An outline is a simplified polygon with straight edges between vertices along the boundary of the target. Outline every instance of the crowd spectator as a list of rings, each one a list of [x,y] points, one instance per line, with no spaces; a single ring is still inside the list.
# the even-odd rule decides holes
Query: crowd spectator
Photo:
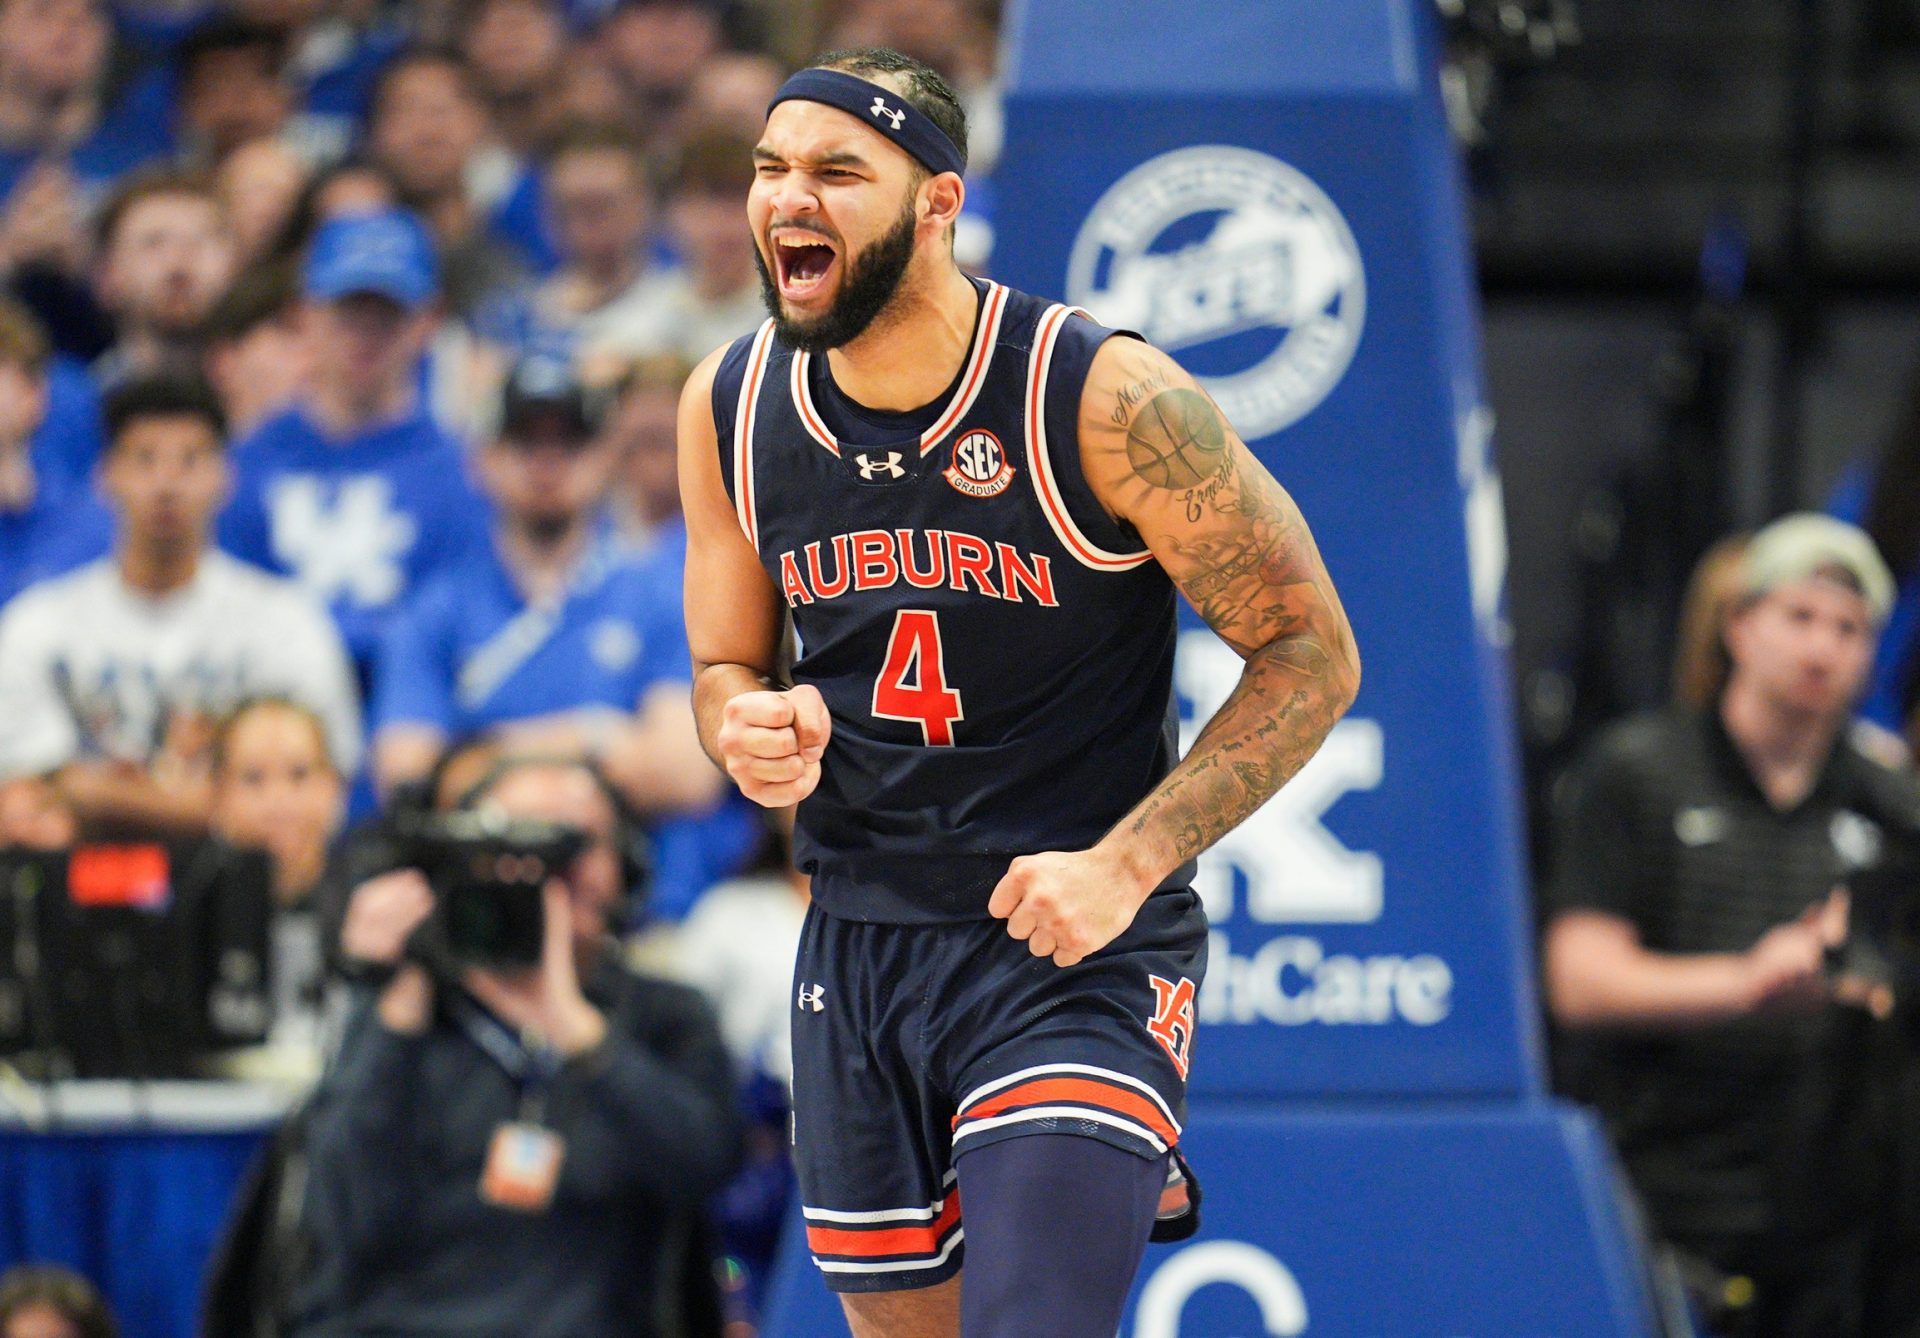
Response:
[[[654,819],[709,808],[721,799],[725,781],[700,750],[691,714],[689,665],[676,582],[616,542],[605,519],[606,500],[619,459],[616,445],[600,432],[600,407],[563,360],[534,355],[516,366],[503,391],[498,438],[482,450],[477,463],[495,514],[492,540],[434,578],[393,622],[381,652],[373,706],[375,771],[384,791],[425,777],[448,742],[485,729],[512,747],[593,758],[634,808]],[[694,889],[662,888],[666,904],[680,906]],[[681,874],[666,860],[661,873],[669,882]]]
[[[307,389],[313,361],[306,322],[301,317],[298,275],[289,263],[277,262],[256,267],[240,275],[209,314],[203,328],[206,376],[219,395],[232,433],[238,438],[247,438],[267,420],[296,404]]]
[[[1724,623],[1728,678],[1704,710],[1682,708],[1625,722],[1600,738],[1564,787],[1543,957],[1548,1002],[1566,1037],[1560,1055],[1570,1089],[1597,1105],[1656,1229],[1717,1309],[1737,1295],[1751,1300],[1737,1320],[1758,1334],[1836,1337],[1891,1330],[1866,1328],[1877,1156],[1862,1033],[1886,1007],[1886,984],[1863,946],[1850,943],[1848,884],[1920,837],[1920,787],[1854,747],[1846,727],[1894,593],[1892,578],[1863,532],[1820,516],[1780,520],[1753,537],[1741,561],[1741,597]]]
[[[31,316],[17,304],[0,298],[0,604],[30,585],[60,574],[107,552],[112,522],[90,491],[73,483],[41,456],[42,432],[48,415],[48,347],[43,333]]]
[[[652,262],[650,238],[657,210],[643,143],[623,128],[613,125],[583,125],[565,132],[556,143],[543,175],[544,205],[558,259],[557,270],[522,297],[494,304],[483,323],[483,331],[516,352],[544,346],[572,347],[583,360],[633,354],[666,347],[674,335],[665,308],[666,277],[661,267]]]
[[[566,64],[572,54],[566,14],[560,7],[542,0],[479,0],[471,6],[460,36],[460,48],[488,108],[493,129],[502,143],[525,163],[542,157],[563,123],[567,107],[559,94]]]
[[[209,531],[228,484],[224,421],[210,389],[194,382],[130,381],[107,400],[108,446],[100,477],[115,514],[114,554],[29,589],[6,607],[0,626],[0,777],[49,777],[62,798],[89,829],[204,831],[212,809],[208,751],[215,721],[228,709],[254,695],[283,694],[303,702],[326,720],[332,750],[350,766],[359,747],[359,710],[342,646],[324,614],[296,587],[208,548]]]
[[[366,145],[373,160],[398,187],[401,202],[429,225],[441,263],[441,289],[449,314],[464,320],[490,294],[508,289],[525,275],[524,262],[491,233],[492,212],[511,194],[519,171],[509,155],[489,141],[487,111],[468,68],[455,53],[422,49],[403,54],[381,72],[370,111]]]
[[[220,542],[236,556],[291,576],[331,609],[364,683],[369,681],[381,635],[392,612],[425,577],[461,556],[484,530],[483,507],[468,483],[462,448],[431,420],[421,401],[417,366],[433,330],[436,269],[431,242],[417,221],[399,210],[330,218],[314,234],[303,276],[306,330],[313,359],[312,376],[293,407],[269,419],[236,446],[235,495],[220,519]]]
[[[297,109],[287,130],[294,143],[310,161],[329,162],[344,156],[354,143],[364,122],[373,86],[382,68],[406,45],[407,34],[401,13],[385,9],[369,0],[233,0],[232,9],[239,20],[283,32],[290,46],[286,74],[293,87]]]
[[[308,166],[295,150],[279,139],[254,139],[238,145],[222,159],[215,173],[215,183],[230,224],[239,270],[243,275],[251,265],[278,261],[282,242],[294,222],[295,214],[311,180]]]
[[[92,367],[95,382],[104,391],[131,377],[199,374],[203,321],[234,276],[236,253],[221,201],[209,178],[162,171],[132,176],[115,191],[102,210],[98,226],[97,298],[115,324],[115,343]]]
[[[613,70],[637,106],[640,124],[661,128],[674,126],[688,88],[698,71],[725,49],[724,0],[616,0],[601,27],[600,42]]]
[[[689,139],[681,151],[666,208],[669,234],[682,266],[667,276],[656,304],[669,337],[660,345],[635,352],[671,351],[693,361],[755,329],[765,317],[753,239],[741,216],[740,204],[753,180],[752,139],[705,131]]]
[[[287,37],[283,31],[235,18],[221,17],[208,20],[190,33],[176,50],[178,125],[188,158],[210,167],[222,165],[233,152],[249,142],[277,140],[286,133],[294,107],[294,91],[287,77]]]
[[[726,1050],[710,1012],[692,989],[637,974],[623,964],[608,935],[620,920],[619,814],[605,786],[580,764],[533,759],[497,768],[472,801],[504,815],[562,822],[589,834],[588,850],[545,890],[545,945],[538,968],[513,972],[447,966],[436,979],[406,948],[433,906],[433,895],[419,871],[402,869],[362,884],[353,894],[342,935],[344,952],[393,970],[392,979],[350,1024],[336,1064],[317,1094],[310,1130],[307,1220],[317,1264],[296,1332],[306,1338],[377,1332],[404,1335],[456,1332],[583,1338],[663,1334],[657,1315],[672,1296],[702,1204],[731,1171],[739,1154],[736,1097]],[[502,1161],[519,1150],[524,1172]]]
[[[611,518],[622,540],[637,550],[652,549],[664,534],[676,544],[681,528],[677,467],[677,421],[679,397],[693,363],[675,354],[661,354],[636,360],[611,377],[613,401],[605,431],[620,459],[610,505]]]
[[[118,1338],[119,1330],[111,1310],[97,1289],[82,1276],[55,1265],[22,1265],[0,1276],[0,1338]]]

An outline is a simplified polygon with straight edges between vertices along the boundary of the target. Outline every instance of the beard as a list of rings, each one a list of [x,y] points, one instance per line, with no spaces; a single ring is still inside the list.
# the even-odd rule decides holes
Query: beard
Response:
[[[848,257],[841,288],[828,312],[808,323],[793,321],[784,312],[777,285],[759,246],[754,246],[754,257],[760,278],[764,304],[775,322],[775,335],[784,343],[808,354],[820,354],[848,343],[864,333],[892,299],[913,257],[916,227],[912,195],[893,228],[855,257]]]

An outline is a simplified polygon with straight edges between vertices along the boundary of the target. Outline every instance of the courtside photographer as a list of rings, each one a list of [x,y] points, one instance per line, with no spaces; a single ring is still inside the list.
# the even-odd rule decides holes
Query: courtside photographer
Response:
[[[406,836],[412,865],[365,880],[352,892],[341,934],[341,952],[373,975],[311,1114],[305,1219],[315,1263],[300,1304],[300,1334],[671,1335],[701,1331],[685,1311],[705,1271],[698,1208],[735,1167],[740,1134],[730,1063],[713,1015],[693,991],[628,970],[613,935],[639,872],[616,797],[590,766],[547,757],[502,759],[472,785],[457,811]]]

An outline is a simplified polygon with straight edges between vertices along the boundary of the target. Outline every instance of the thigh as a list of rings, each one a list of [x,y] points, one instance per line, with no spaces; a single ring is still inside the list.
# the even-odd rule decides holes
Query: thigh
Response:
[[[912,926],[865,925],[836,919],[814,908],[808,914],[795,971],[793,1140],[794,1158],[810,1251],[830,1288],[843,1293],[889,1292],[932,1287],[958,1274],[962,1257],[959,1203],[945,1139],[929,1139],[929,1128],[942,1129],[949,1112],[941,1098],[928,1090],[921,1044],[926,993],[922,960],[928,950],[928,931]]]

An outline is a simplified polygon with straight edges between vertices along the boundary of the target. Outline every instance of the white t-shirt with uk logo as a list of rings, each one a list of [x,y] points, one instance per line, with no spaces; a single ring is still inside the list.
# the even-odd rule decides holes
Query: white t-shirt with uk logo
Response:
[[[349,776],[357,768],[361,737],[358,695],[342,642],[325,610],[294,583],[210,549],[189,584],[157,598],[128,587],[111,557],[27,589],[0,612],[0,777],[44,774],[77,760],[119,760],[145,766],[163,750],[171,728],[188,715],[214,720],[249,698],[283,696],[311,709],[324,724],[336,764]]]

